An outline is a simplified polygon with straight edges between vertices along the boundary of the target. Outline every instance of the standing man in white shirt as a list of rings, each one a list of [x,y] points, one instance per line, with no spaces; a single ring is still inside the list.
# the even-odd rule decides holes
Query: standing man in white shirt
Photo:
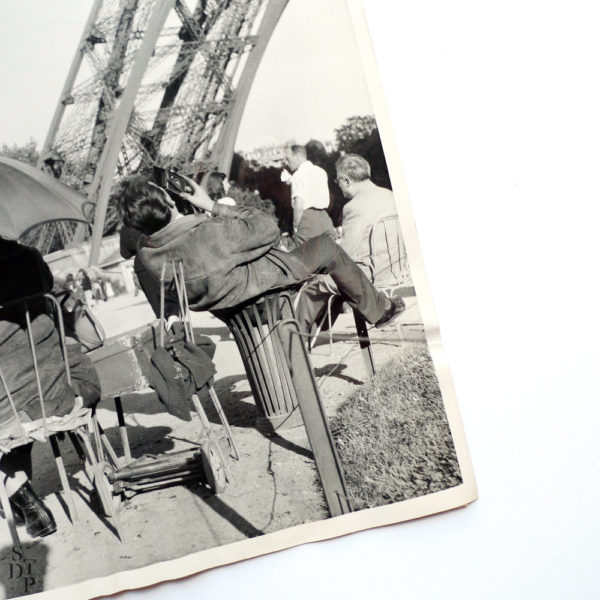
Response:
[[[324,170],[308,160],[305,147],[300,145],[291,145],[287,151],[287,161],[293,173],[290,179],[293,215],[293,242],[297,246],[318,235],[326,234],[335,241],[335,230],[327,210],[330,201],[327,174]]]

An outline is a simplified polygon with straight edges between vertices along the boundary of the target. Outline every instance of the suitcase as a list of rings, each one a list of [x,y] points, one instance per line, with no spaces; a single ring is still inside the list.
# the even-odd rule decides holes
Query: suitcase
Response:
[[[100,380],[103,398],[113,398],[128,393],[140,391],[148,388],[150,384],[150,356],[160,343],[160,322],[157,320],[116,336],[106,339],[101,347],[87,353],[96,368]]]

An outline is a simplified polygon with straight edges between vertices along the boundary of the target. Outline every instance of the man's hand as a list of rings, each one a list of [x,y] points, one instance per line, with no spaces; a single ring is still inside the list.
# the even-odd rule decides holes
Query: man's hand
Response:
[[[302,198],[298,196],[294,196],[292,199],[293,219],[293,229],[294,233],[297,233],[303,214],[303,202]]]
[[[181,176],[191,188],[193,190],[193,194],[189,194],[184,192],[180,193],[181,197],[189,202],[196,207],[209,212],[213,212],[213,210],[215,203],[208,195],[206,191],[201,186],[191,179],[185,176]]]

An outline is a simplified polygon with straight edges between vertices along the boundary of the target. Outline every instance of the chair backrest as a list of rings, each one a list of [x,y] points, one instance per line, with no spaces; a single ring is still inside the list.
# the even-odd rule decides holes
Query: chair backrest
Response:
[[[388,288],[412,285],[406,250],[401,231],[398,215],[393,215],[376,222],[371,229],[369,240],[371,265],[374,285],[378,288]]]
[[[47,438],[47,429],[46,425],[47,417],[44,401],[44,365],[40,365],[36,343],[33,323],[36,317],[41,314],[46,314],[53,319],[58,335],[57,341],[63,365],[67,384],[71,386],[71,375],[69,366],[64,325],[60,304],[52,294],[37,294],[25,298],[5,303],[0,306],[0,320],[7,319],[15,323],[15,327],[20,328],[21,322],[25,329],[33,371],[31,377],[34,382],[40,405],[40,410],[44,425],[44,431]],[[14,419],[5,424],[7,429],[22,429],[17,408],[10,390],[12,373],[3,371],[0,378],[1,382],[0,396],[5,395],[10,407],[10,411]],[[11,383],[24,393],[26,389],[26,382],[21,380]],[[20,364],[20,378],[25,372],[24,365]],[[42,360],[48,358],[47,349]],[[28,359],[24,357],[25,363],[28,363]]]
[[[191,323],[191,315],[185,282],[185,274],[182,260],[172,260],[168,263],[163,263],[160,279],[160,299],[159,318],[161,325],[160,332],[160,345],[164,347],[164,333],[166,325],[166,303],[167,291],[174,292],[178,305],[179,318],[183,325],[184,335],[187,342],[191,343],[195,343],[192,324]],[[167,281],[167,269],[170,269],[169,275],[171,279]]]

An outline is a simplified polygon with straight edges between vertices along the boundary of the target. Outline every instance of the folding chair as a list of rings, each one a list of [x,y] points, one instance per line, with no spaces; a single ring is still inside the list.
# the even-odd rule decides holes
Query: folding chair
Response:
[[[191,400],[193,408],[199,419],[201,439],[192,449],[138,458],[132,457],[121,397],[128,393],[147,389],[150,385],[150,358],[153,351],[165,345],[165,274],[168,265],[170,272],[170,280],[176,288],[180,317],[183,327],[182,339],[191,344],[195,343],[184,279],[183,267],[180,261],[171,261],[163,266],[160,282],[160,319],[105,341],[104,346],[88,353],[103,383],[103,398],[112,398],[114,402],[123,452],[123,456],[118,456],[100,425],[99,434],[102,444],[99,457],[108,483],[114,509],[118,511],[122,495],[130,496],[136,493],[204,477],[213,492],[220,493],[232,479],[228,463],[197,394],[192,394]],[[239,454],[229,425],[211,380],[207,383],[208,393],[223,426],[233,457],[239,461]]]
[[[401,232],[398,215],[393,215],[377,221],[372,227],[369,236],[371,280],[376,288],[390,298],[403,298],[416,295],[411,280],[405,247]],[[329,350],[331,355],[333,342],[332,325],[332,304],[339,296],[336,290],[330,288],[331,294],[328,299],[325,313],[317,326],[316,332],[309,344],[309,351],[314,346],[314,342],[320,334],[326,323],[328,324]],[[362,339],[361,346],[364,352],[369,345],[367,323],[359,312],[353,311],[357,330]],[[324,285],[327,286],[327,280],[324,278]],[[401,325],[397,325],[400,334]],[[367,366],[367,370],[375,371]]]
[[[98,428],[93,410],[78,405],[77,400],[73,409],[69,414],[60,417],[47,415],[44,399],[42,379],[42,365],[39,364],[32,326],[30,303],[44,301],[51,307],[59,340],[60,349],[67,383],[71,385],[71,374],[68,359],[63,320],[60,307],[55,297],[50,294],[40,294],[5,304],[0,308],[23,311],[35,379],[42,417],[33,421],[23,421],[20,417],[12,392],[9,387],[6,374],[0,365],[0,382],[9,402],[17,426],[0,431],[0,456],[34,441],[50,442],[64,494],[70,520],[74,525],[78,519],[72,492],[62,458],[58,440],[67,432],[83,464],[86,475],[102,500],[105,507],[109,492],[97,456],[101,446]],[[15,525],[14,516],[5,485],[4,478],[0,473],[0,500],[14,545],[20,547],[20,542]],[[120,537],[120,524],[117,516],[110,508],[106,514],[113,519],[116,529]]]
[[[302,424],[298,403],[297,392],[293,385],[290,371],[284,360],[286,349],[282,348],[281,340],[274,333],[279,322],[283,320],[295,320],[295,300],[302,292],[305,285],[315,279],[312,278],[306,282],[272,291],[247,301],[231,309],[213,311],[214,315],[225,323],[231,332],[238,347],[255,400],[258,413],[257,423],[259,427],[278,429],[288,429]],[[364,321],[355,320],[365,366],[369,376],[373,375],[374,365]]]

